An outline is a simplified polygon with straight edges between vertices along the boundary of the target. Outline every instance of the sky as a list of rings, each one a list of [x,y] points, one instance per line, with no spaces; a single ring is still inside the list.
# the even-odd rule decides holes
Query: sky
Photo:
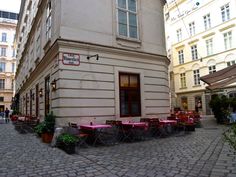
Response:
[[[18,13],[19,13],[20,6],[21,0],[0,0],[0,10],[13,12]]]

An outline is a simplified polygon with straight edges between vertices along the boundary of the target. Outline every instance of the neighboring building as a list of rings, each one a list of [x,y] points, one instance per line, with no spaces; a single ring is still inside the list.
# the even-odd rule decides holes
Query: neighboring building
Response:
[[[131,117],[138,118],[156,113],[161,117],[169,114],[169,100],[168,69],[169,61],[166,56],[164,30],[163,11],[164,1],[150,0],[148,4],[138,0],[119,0],[115,1],[101,0],[97,1],[91,0],[69,0],[51,0],[39,1],[26,0],[22,1],[19,22],[17,28],[17,37],[18,65],[16,75],[16,89],[20,112],[24,114],[39,116],[41,119],[52,110],[57,117],[57,124],[66,126],[69,121],[80,123],[94,121],[103,123],[108,119],[117,119],[124,120]]]
[[[0,112],[4,111],[7,107],[9,110],[11,107],[12,99],[14,92],[14,79],[15,75],[16,57],[16,51],[14,45],[14,39],[17,22],[18,14],[11,12],[4,11],[0,10]]]
[[[180,107],[183,109],[194,110],[198,103],[201,102],[203,114],[212,114],[208,104],[211,98],[211,92],[205,88],[208,85],[200,81],[200,77],[213,73],[229,66],[235,64],[236,58],[236,2],[233,0],[222,1],[216,0],[172,0],[167,2],[164,9],[167,45],[168,53],[171,59],[172,70],[171,75],[174,85],[170,85],[172,92],[172,107]],[[236,88],[232,86],[227,88],[218,90],[217,93],[226,94],[231,94],[232,92],[236,92]]]

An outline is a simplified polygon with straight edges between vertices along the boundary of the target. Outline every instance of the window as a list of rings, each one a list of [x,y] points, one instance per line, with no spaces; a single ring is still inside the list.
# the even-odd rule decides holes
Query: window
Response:
[[[49,113],[50,109],[50,77],[49,76],[45,78],[45,115],[47,115]]]
[[[15,72],[15,63],[12,63],[12,72]]]
[[[2,33],[2,37],[1,41],[4,42],[8,41],[7,40],[7,33]]]
[[[4,97],[0,97],[0,102],[4,102]]]
[[[1,50],[1,56],[6,56],[6,48],[2,47]]]
[[[180,76],[181,89],[182,88],[186,88],[186,77],[185,73],[181,73]]]
[[[195,22],[191,22],[190,24],[189,22],[189,28],[190,36],[196,35],[195,34]]]
[[[51,1],[49,1],[49,4],[48,2],[46,13],[47,13],[46,16],[47,17],[46,20],[46,38],[48,41],[51,37],[51,22],[52,18],[51,20],[52,16],[51,18],[52,12]]]
[[[182,109],[187,110],[188,110],[188,98],[184,96],[185,97],[181,97],[181,103]]]
[[[179,43],[182,39],[182,31],[183,30],[179,29],[175,32],[177,32],[177,40]]]
[[[224,38],[224,40],[225,50],[229,50],[228,49],[232,48],[232,32],[230,31],[228,32],[227,32],[223,34]]]
[[[208,39],[207,41],[206,39],[206,44],[207,56],[208,56],[213,54],[213,44],[212,39]]]
[[[12,50],[12,57],[16,57],[16,51],[13,47]]]
[[[181,51],[178,51],[179,63],[179,64],[183,64],[184,62],[184,55],[183,50],[179,50]]]
[[[230,19],[230,13],[229,4],[227,4],[221,7],[222,22],[224,22]]]
[[[217,66],[213,65],[208,67],[209,71],[209,74],[216,72],[216,67]]]
[[[211,27],[211,23],[210,14],[208,14],[204,16],[203,17],[205,30],[209,29]]]
[[[6,66],[5,62],[0,62],[0,72],[5,72],[5,68]]]
[[[14,80],[12,80],[11,85],[11,89],[14,90]]]
[[[0,89],[5,89],[5,79],[0,79]]]
[[[194,60],[198,59],[198,56],[197,45],[195,45],[191,46],[191,48],[192,60]]]
[[[140,116],[141,114],[141,107],[140,82],[140,78],[138,74],[123,73],[119,73],[119,80],[120,98],[120,115],[121,117],[130,116]]]
[[[227,62],[227,65],[228,67],[234,65],[235,63],[234,59],[233,61]]]
[[[197,70],[193,70],[194,80],[194,85],[200,85],[200,73],[198,68]]]
[[[36,58],[39,58],[40,57],[41,49],[41,23],[39,22],[37,27],[36,40],[36,45],[35,43],[36,47],[35,45],[36,49]]]
[[[137,12],[137,4],[136,0],[117,0],[118,4],[117,6],[118,22],[118,34],[121,36],[130,37],[128,38],[133,38],[137,39],[138,37]]]

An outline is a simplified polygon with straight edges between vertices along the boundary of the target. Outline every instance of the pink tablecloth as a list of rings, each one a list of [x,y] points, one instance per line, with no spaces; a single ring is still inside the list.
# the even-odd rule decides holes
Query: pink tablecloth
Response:
[[[177,123],[177,121],[175,120],[159,120],[160,124],[167,124],[176,125]]]
[[[147,123],[143,122],[122,122],[122,125],[126,126],[139,127],[144,127],[144,128],[148,127]]]
[[[80,129],[93,130],[103,128],[112,128],[112,126],[110,125],[106,125],[100,124],[102,125],[98,124],[94,124],[96,125],[80,125]]]

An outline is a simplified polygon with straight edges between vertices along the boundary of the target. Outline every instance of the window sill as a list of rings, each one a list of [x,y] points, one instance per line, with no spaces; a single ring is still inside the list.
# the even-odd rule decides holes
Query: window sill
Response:
[[[201,87],[200,83],[199,85],[194,85],[193,88],[200,87]]]
[[[178,88],[181,90],[187,89],[187,87],[180,87],[182,88]]]
[[[140,48],[141,46],[141,40],[132,38],[130,38],[122,36],[116,36],[116,40],[118,45],[120,45],[124,47],[136,48]]]

